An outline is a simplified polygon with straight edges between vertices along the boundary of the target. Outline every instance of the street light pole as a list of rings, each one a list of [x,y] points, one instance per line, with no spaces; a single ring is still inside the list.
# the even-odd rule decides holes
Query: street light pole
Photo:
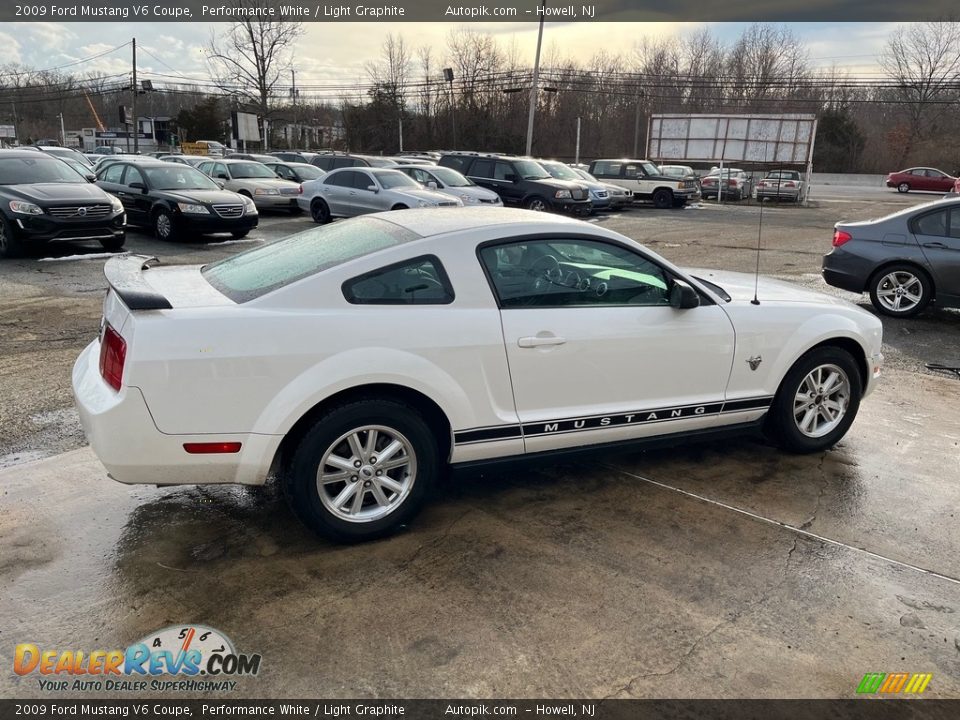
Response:
[[[540,18],[533,76],[532,87],[530,93],[530,102],[528,116],[528,124],[526,142],[526,155],[530,156],[532,151],[533,129],[538,90],[540,59],[545,17],[545,6],[546,0],[541,0],[541,5]]]
[[[136,48],[136,39],[132,38],[132,103],[133,125],[133,153],[139,153],[139,125],[137,111],[137,96],[138,92],[137,71]]]
[[[59,115],[60,122],[61,136],[61,146],[66,147],[65,133],[63,115],[62,111]]]

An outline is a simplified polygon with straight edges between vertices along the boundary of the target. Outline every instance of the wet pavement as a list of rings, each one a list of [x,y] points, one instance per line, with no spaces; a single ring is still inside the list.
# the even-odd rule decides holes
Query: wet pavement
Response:
[[[522,464],[453,474],[413,526],[391,539],[354,547],[332,545],[304,531],[270,484],[262,488],[128,487],[110,481],[80,436],[70,404],[67,368],[96,327],[103,289],[99,261],[3,263],[0,310],[1,467],[0,474],[0,664],[0,697],[38,697],[37,679],[9,673],[15,643],[32,642],[54,649],[117,649],[167,625],[201,623],[224,631],[242,652],[263,654],[260,676],[240,679],[234,697],[852,697],[864,672],[933,672],[925,697],[960,697],[960,411],[960,381],[925,372],[925,361],[960,362],[960,312],[939,310],[912,321],[884,321],[887,372],[843,442],[826,454],[790,457],[752,438],[656,451],[582,456],[563,463]],[[757,208],[726,207],[651,214],[639,209],[599,220],[683,264],[738,269],[754,255],[744,225],[755,220]],[[763,272],[828,291],[816,275],[837,211],[772,207],[765,211]],[[204,262],[244,248],[201,244],[171,247],[133,235],[130,250],[164,254],[178,262]],[[310,225],[278,217],[257,232],[260,240]],[[851,204],[844,217],[876,212]]]
[[[960,697],[960,535],[956,520],[960,411],[942,399],[957,394],[957,381],[894,375],[868,400],[845,442],[823,455],[790,456],[750,439],[654,452],[583,456],[570,463],[526,465],[454,474],[411,528],[390,540],[352,547],[330,545],[302,530],[274,488],[131,488],[109,481],[88,449],[1,471],[0,661],[10,668],[12,645],[25,640],[56,648],[120,648],[166,625],[197,622],[223,630],[242,651],[263,654],[261,674],[240,680],[235,696],[718,697],[851,697],[862,674],[871,671],[932,672],[927,696]],[[37,680],[0,675],[2,696],[36,696]]]

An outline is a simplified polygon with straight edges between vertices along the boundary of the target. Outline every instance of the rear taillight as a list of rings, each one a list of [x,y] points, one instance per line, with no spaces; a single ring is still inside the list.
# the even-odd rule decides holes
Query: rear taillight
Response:
[[[126,342],[109,324],[105,324],[101,344],[99,362],[100,373],[103,378],[114,390],[119,391],[122,383],[126,349]]]
[[[787,187],[792,188],[796,186],[794,182],[793,181],[789,181],[784,184],[784,187]]]
[[[738,185],[738,180],[734,179],[732,179],[729,181],[729,185],[735,187]]]
[[[303,188],[301,183],[298,187],[298,192],[299,194],[303,194]]]
[[[192,454],[231,454],[238,453],[241,448],[241,442],[205,442],[203,443],[184,443],[183,447],[186,452]]]
[[[836,230],[835,231],[832,243],[833,247],[838,247],[851,240],[852,239],[852,235],[844,231]]]

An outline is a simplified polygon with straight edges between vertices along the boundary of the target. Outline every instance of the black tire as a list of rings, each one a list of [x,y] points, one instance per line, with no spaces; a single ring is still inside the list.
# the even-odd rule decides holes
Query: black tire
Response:
[[[926,308],[933,298],[933,284],[929,275],[917,266],[905,263],[899,263],[881,268],[868,280],[868,287],[872,304],[881,313],[888,316],[904,318],[916,316]],[[916,295],[915,288],[919,288],[919,301],[913,301],[912,296]],[[903,298],[907,298],[907,306],[904,310],[897,309],[904,303]],[[899,289],[899,301],[897,293]],[[912,290],[911,294],[905,294]]]
[[[907,193],[910,191],[910,187],[909,183],[903,182],[898,184],[897,189],[898,193]]]
[[[549,210],[549,204],[545,199],[539,196],[533,196],[524,201],[524,208],[536,212],[545,212]]]
[[[401,204],[396,204],[390,209],[394,211],[397,210],[404,210],[409,209],[407,205]]]
[[[14,258],[22,256],[24,249],[21,242],[15,236],[8,220],[0,213],[0,258]]]
[[[173,217],[169,210],[160,207],[153,215],[153,227],[155,235],[159,241],[173,242],[179,239],[177,230],[173,220]]]
[[[672,207],[673,203],[673,194],[669,190],[662,188],[655,190],[652,196],[652,200],[655,207],[659,209],[667,209]]]
[[[337,406],[326,412],[300,440],[283,475],[283,486],[290,506],[305,525],[319,534],[338,542],[360,542],[376,539],[393,533],[412,520],[424,505],[440,472],[440,457],[433,430],[414,408],[392,399],[364,399]],[[390,501],[401,493],[388,489],[384,492],[376,478],[376,451],[383,451],[392,439],[387,433],[392,433],[406,441],[406,454],[398,459],[412,458],[414,471],[410,486],[398,504],[384,514],[365,521],[350,521],[341,516],[353,514],[353,509],[336,514],[322,499],[317,477],[327,453],[352,454],[347,460],[365,463],[353,475],[324,485],[328,504],[334,502],[330,496],[341,495],[351,487],[361,489],[361,512],[379,513],[385,506],[377,504],[375,492],[391,493]],[[381,428],[374,454],[359,461],[344,437],[370,426]],[[401,474],[411,468],[409,464],[396,470],[402,475],[386,476],[396,484],[401,484],[410,476]],[[357,496],[355,489],[342,504],[353,503]]]
[[[250,231],[248,228],[247,230],[231,231],[231,237],[235,239],[242,239],[248,236]]]
[[[766,428],[771,439],[787,451],[797,453],[811,453],[824,451],[837,443],[847,432],[856,416],[862,395],[862,382],[861,373],[857,363],[848,351],[829,345],[810,350],[798,360],[784,377],[767,417]],[[814,412],[813,423],[821,419],[820,405],[831,400],[838,401],[823,393],[810,398],[812,407],[803,407],[798,396],[808,376],[818,368],[824,367],[839,369],[846,378],[847,395],[845,402],[845,410],[834,426],[819,437],[812,437],[798,426],[806,417],[806,412]],[[805,413],[798,421],[797,417],[801,412]]]
[[[102,239],[99,241],[102,247],[108,252],[118,252],[122,250],[125,244],[125,236],[117,238]]]
[[[331,222],[331,215],[327,204],[323,199],[315,198],[311,202],[310,209],[312,218],[315,223],[324,224]]]

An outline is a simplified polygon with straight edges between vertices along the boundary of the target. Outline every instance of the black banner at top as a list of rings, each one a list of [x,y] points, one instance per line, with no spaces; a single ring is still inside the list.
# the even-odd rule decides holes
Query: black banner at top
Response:
[[[229,22],[250,19],[285,20],[308,22],[537,22],[543,17],[547,22],[665,22],[669,21],[718,22],[898,22],[957,19],[958,15],[956,0],[820,0],[619,0],[594,0],[586,2],[519,0],[480,2],[451,2],[447,0],[406,0],[322,2],[315,0],[110,0],[38,0],[19,3],[4,2],[0,8],[0,22]]]

